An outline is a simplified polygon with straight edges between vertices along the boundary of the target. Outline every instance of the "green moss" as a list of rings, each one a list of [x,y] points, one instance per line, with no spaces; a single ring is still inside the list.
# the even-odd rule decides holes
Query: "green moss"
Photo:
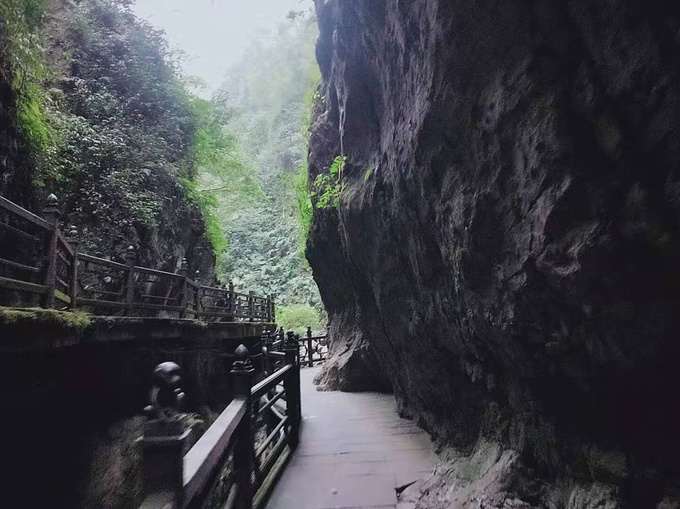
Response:
[[[91,319],[85,312],[69,312],[36,308],[20,309],[6,308],[0,307],[0,325],[24,325],[37,324],[61,328],[77,332],[82,332],[88,328],[91,324]]]
[[[46,93],[42,85],[48,74],[48,69],[45,63],[43,44],[37,30],[42,23],[48,0],[8,0],[0,3],[0,18],[6,21],[5,25],[7,29],[5,39],[0,42],[0,51],[10,64],[13,75],[13,87],[17,95],[18,128],[30,148],[40,156],[47,149],[52,137],[52,130],[45,111]]]

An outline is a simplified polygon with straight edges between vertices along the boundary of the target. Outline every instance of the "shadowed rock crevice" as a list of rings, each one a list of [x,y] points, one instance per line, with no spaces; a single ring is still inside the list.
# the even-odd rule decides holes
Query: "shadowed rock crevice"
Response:
[[[309,157],[310,180],[327,171],[337,155],[348,157],[339,209],[316,210],[306,252],[330,317],[331,357],[319,380],[325,387],[346,390],[392,387],[401,409],[451,447],[446,462],[426,487],[405,489],[425,507],[467,507],[476,492],[487,497],[488,507],[672,507],[678,493],[679,416],[673,407],[680,381],[673,359],[677,359],[680,227],[678,51],[679,9],[629,0],[608,2],[447,2],[442,0],[330,2],[318,7],[321,32],[317,53],[324,80],[321,102],[316,105]],[[491,466],[461,474],[475,458]]]

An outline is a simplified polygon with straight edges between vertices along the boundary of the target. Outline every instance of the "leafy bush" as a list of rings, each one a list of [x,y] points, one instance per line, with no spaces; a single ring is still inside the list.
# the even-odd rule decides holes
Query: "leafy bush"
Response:
[[[277,324],[287,330],[292,330],[303,335],[309,325],[314,330],[319,330],[322,328],[320,314],[315,308],[307,305],[291,305],[289,306],[281,306],[276,309],[276,316]]]
[[[337,156],[329,169],[329,174],[320,174],[316,176],[311,194],[315,199],[314,205],[320,209],[325,209],[336,208],[339,204],[339,198],[342,187],[342,176],[346,160],[346,156]]]

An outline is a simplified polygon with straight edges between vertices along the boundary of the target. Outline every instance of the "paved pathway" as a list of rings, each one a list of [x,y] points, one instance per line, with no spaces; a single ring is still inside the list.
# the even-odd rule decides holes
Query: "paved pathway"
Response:
[[[397,508],[396,488],[426,476],[432,469],[436,460],[429,436],[411,421],[402,419],[397,415],[394,396],[372,393],[317,392],[311,381],[320,368],[306,368],[301,371],[303,423],[299,445],[273,492],[267,507],[271,509],[380,508]]]

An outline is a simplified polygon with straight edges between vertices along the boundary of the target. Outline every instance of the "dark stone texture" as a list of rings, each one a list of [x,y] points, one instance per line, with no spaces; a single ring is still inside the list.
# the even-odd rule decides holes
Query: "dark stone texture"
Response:
[[[680,414],[674,406],[680,383],[677,304],[679,300],[680,124],[680,7],[656,1],[611,0],[607,2],[573,1],[332,0],[317,7],[321,32],[317,53],[323,77],[322,100],[316,105],[309,160],[310,178],[327,171],[336,155],[348,156],[339,210],[316,210],[306,252],[331,320],[331,359],[320,381],[326,388],[363,389],[377,379],[388,378],[402,409],[463,454],[473,457],[480,437],[517,453],[523,468],[514,467],[503,489],[516,491],[525,504],[553,507],[632,507],[668,507],[677,497]]]
[[[186,395],[188,422],[195,428],[189,447],[227,405],[233,393],[233,383],[229,376],[237,347],[242,343],[256,353],[262,327],[254,324],[205,324],[184,320],[94,318],[80,330],[52,319],[51,325],[37,319],[4,323],[0,314],[0,399],[5,417],[0,424],[0,433],[5,437],[4,450],[11,466],[4,474],[4,507],[39,508],[44,507],[122,509],[138,508],[142,501],[141,458],[136,440],[143,435],[143,410],[149,403],[150,391],[154,384],[154,368],[161,362],[174,361],[182,368],[182,389]],[[261,356],[252,360],[261,379]]]

